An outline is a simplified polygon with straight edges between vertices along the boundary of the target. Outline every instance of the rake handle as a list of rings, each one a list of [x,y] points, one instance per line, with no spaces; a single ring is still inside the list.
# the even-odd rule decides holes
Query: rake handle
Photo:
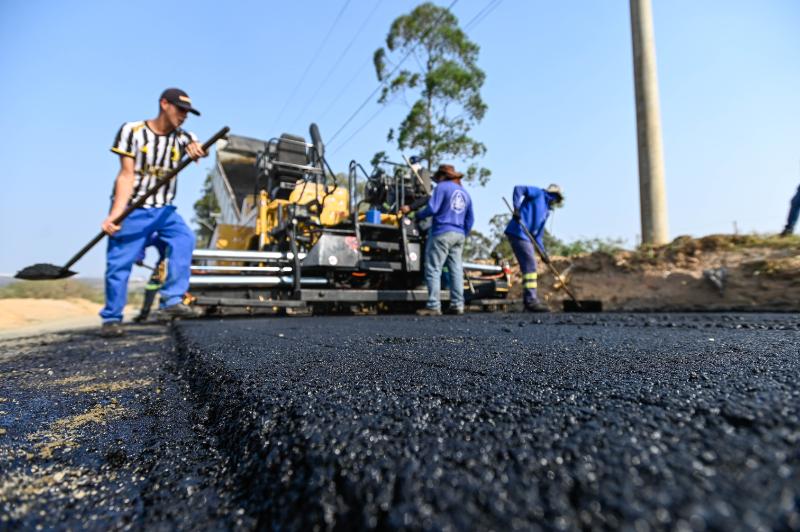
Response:
[[[576,297],[573,293],[567,286],[565,281],[561,275],[551,263],[529,230],[521,221],[519,224],[532,243],[534,247],[539,254],[543,261],[550,269],[553,274],[558,280],[560,283],[561,287],[571,298],[580,310],[581,305]],[[513,216],[514,214],[514,210],[505,197],[502,197],[503,200]]]
[[[192,162],[192,158],[184,158],[177,167],[158,179],[155,185],[136,201],[128,206],[125,211],[114,220],[114,224],[118,224],[131,214],[135,210],[139,208],[164,185],[184,169]],[[66,263],[62,268],[66,271],[106,236],[105,232],[101,231]],[[203,151],[207,152],[215,143],[229,133],[229,127],[225,126],[202,145]]]

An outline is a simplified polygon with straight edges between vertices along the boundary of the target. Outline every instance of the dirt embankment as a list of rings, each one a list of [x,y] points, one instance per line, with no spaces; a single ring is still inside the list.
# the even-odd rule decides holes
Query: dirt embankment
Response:
[[[555,267],[564,272],[569,285],[580,299],[597,299],[603,301],[604,309],[633,311],[684,310],[800,311],[800,237],[781,238],[746,235],[711,235],[703,238],[679,237],[668,245],[656,248],[612,253],[595,253],[569,258],[554,258]],[[541,296],[555,309],[559,307],[566,294],[556,288],[556,280],[544,264],[539,264]]]
[[[58,299],[10,298],[0,298],[0,340],[11,338],[28,336],[63,330],[91,328],[99,327],[101,321],[98,313],[102,307],[101,304],[80,298]],[[138,312],[138,308],[128,305],[125,309],[125,321],[129,320]]]
[[[68,320],[79,320],[92,317],[99,322],[97,315],[102,305],[83,299],[42,299],[20,298],[0,299],[0,332],[12,329],[26,328],[47,322],[49,323]]]

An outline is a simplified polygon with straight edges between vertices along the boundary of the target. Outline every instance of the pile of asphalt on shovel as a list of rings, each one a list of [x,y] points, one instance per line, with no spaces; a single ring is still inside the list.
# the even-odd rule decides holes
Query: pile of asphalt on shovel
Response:
[[[604,314],[606,315],[474,315],[422,319],[410,316],[336,317],[180,322],[174,328],[180,368],[195,393],[206,429],[213,433],[237,485],[237,503],[253,527],[284,529],[483,529],[506,530],[608,528],[703,530],[800,529],[800,403],[798,315]]]

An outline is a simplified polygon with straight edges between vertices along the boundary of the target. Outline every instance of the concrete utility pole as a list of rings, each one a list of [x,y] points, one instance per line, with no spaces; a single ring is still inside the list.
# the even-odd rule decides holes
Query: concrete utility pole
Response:
[[[630,0],[630,4],[633,50],[637,124],[642,244],[665,245],[669,240],[661,128],[652,9],[650,0]]]

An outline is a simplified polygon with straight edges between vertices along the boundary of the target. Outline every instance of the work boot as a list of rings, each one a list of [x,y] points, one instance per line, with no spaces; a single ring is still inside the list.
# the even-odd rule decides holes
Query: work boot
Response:
[[[784,228],[779,235],[781,237],[787,237],[792,235],[793,234],[793,230],[787,227],[788,228]]]
[[[449,307],[446,313],[449,315],[463,315],[464,313],[464,308],[462,307]]]
[[[442,314],[441,309],[436,309],[424,308],[416,311],[416,314],[420,316],[441,316]]]
[[[177,304],[162,308],[159,311],[159,315],[164,318],[190,318],[197,317],[198,313],[193,308],[181,303],[177,303]]]
[[[116,321],[109,322],[104,322],[98,332],[98,336],[105,338],[114,338],[123,336],[125,332],[120,322]]]
[[[545,304],[538,300],[533,301],[533,302],[525,304],[525,311],[527,312],[542,313],[546,313],[551,311]]]

